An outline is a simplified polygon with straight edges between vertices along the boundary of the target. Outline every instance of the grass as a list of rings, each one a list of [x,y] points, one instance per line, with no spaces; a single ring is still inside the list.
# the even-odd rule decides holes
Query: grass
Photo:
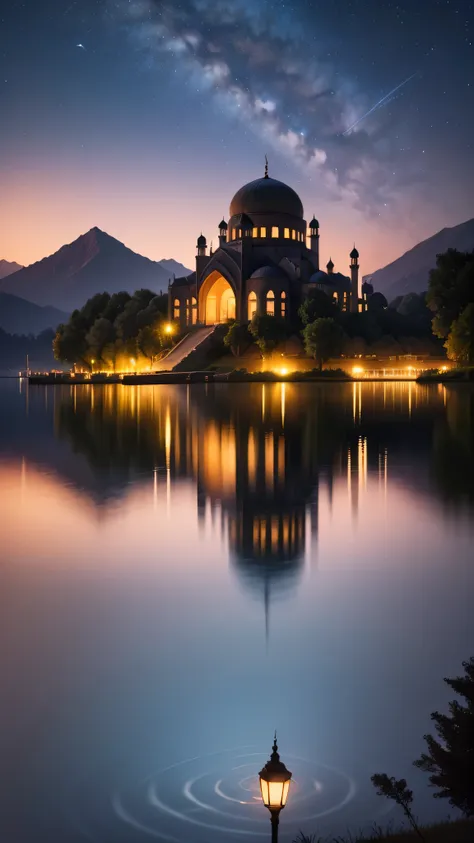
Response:
[[[354,834],[349,832],[345,835],[334,837],[322,837],[315,835],[306,835],[300,832],[293,843],[373,843],[373,841],[385,841],[385,843],[421,843],[421,839],[413,830],[404,830],[396,831],[384,829],[378,826],[374,826],[371,832]],[[426,843],[474,843],[474,820],[458,820],[429,826],[421,827],[420,830]]]

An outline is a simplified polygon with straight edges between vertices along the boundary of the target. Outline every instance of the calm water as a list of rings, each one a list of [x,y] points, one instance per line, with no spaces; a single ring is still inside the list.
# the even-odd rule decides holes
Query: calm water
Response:
[[[294,776],[288,806],[281,816],[281,840],[286,843],[300,830],[334,834],[399,817],[372,790],[369,776],[376,771],[407,777],[415,792],[417,813],[423,821],[446,815],[450,809],[433,799],[424,775],[412,766],[430,726],[430,712],[450,700],[441,677],[459,673],[461,661],[474,654],[474,558],[474,393],[465,388],[418,387],[414,384],[201,386],[20,388],[17,380],[0,382],[0,580],[0,769],[0,837],[13,843],[80,843],[139,843],[150,839],[213,843],[269,839],[269,818],[259,799],[257,774],[269,753],[274,728],[278,729],[281,754]]]

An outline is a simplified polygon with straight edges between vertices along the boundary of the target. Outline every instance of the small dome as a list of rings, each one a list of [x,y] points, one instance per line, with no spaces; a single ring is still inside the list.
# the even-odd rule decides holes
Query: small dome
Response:
[[[219,224],[219,227],[218,225],[219,230],[227,230],[228,228],[227,222],[223,219],[222,220]]]
[[[309,226],[309,227],[311,230],[315,229],[319,229],[319,222],[313,215],[313,218],[310,223]]]
[[[333,263],[331,258],[330,258],[327,264],[327,268],[331,273],[334,268],[334,263]]]
[[[206,246],[207,242],[206,237],[201,233],[197,240],[197,245],[198,247],[202,247]]]
[[[284,271],[280,267],[276,266],[271,266],[267,265],[259,268],[253,272],[250,278],[253,279],[266,278],[279,279],[287,281],[288,277]]]
[[[350,257],[354,259],[359,257],[359,253],[355,246],[354,247],[350,254]]]
[[[267,176],[253,181],[240,188],[234,196],[230,205],[230,217],[240,214],[267,213],[282,213],[303,219],[303,207],[300,198],[292,188],[282,182]]]

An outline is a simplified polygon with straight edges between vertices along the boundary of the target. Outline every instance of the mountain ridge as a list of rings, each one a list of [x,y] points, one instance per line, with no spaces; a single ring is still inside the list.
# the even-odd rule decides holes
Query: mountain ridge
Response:
[[[25,267],[13,261],[11,262],[4,259],[0,259],[0,280]]]
[[[398,296],[411,292],[421,293],[427,290],[430,270],[436,267],[436,256],[450,248],[455,248],[461,251],[470,251],[474,249],[474,218],[454,226],[444,228],[433,235],[417,244],[398,258],[385,266],[368,275],[364,276],[363,280],[371,283],[377,291],[381,292],[390,300]]]
[[[95,226],[70,243],[65,244],[51,255],[0,279],[0,292],[12,294],[40,306],[52,306],[68,312],[83,305],[88,298],[97,293],[106,291],[112,293],[124,290],[132,293],[141,287],[147,287],[156,292],[165,291],[172,273],[170,269],[135,252],[109,234]],[[167,263],[182,268],[188,273],[187,269],[172,259],[167,259]]]
[[[68,320],[70,314],[50,306],[39,306],[22,298],[9,293],[0,292],[0,327],[9,334],[26,335],[37,335],[48,328],[55,329],[60,323]]]

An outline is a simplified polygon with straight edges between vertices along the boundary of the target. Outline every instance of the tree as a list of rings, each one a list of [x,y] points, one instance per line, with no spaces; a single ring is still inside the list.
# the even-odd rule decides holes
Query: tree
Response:
[[[245,343],[249,343],[251,339],[247,325],[242,325],[238,322],[234,320],[229,326],[227,333],[224,337],[224,345],[229,348],[234,356],[239,356],[241,352],[241,348]]]
[[[431,718],[435,725],[439,741],[429,734],[425,736],[428,751],[414,762],[416,767],[430,774],[430,785],[440,789],[435,794],[435,798],[447,798],[452,806],[459,809],[465,816],[474,817],[474,657],[463,663],[465,675],[453,679],[445,678],[445,683],[459,696],[466,700],[467,706],[462,705],[456,699],[449,704],[449,715],[433,712]]]
[[[71,317],[69,323],[59,325],[52,344],[55,359],[64,362],[75,363],[86,360],[87,346],[85,336],[85,332],[77,323],[74,319],[75,314],[79,314],[76,310]]]
[[[457,363],[470,365],[474,364],[474,303],[470,303],[463,310],[457,320],[453,321],[445,346],[449,358]]]
[[[145,357],[149,359],[152,367],[156,357],[161,351],[163,346],[160,331],[160,326],[161,322],[157,321],[154,325],[147,325],[139,330],[137,337],[137,347]]]
[[[116,341],[116,332],[113,324],[107,319],[100,315],[95,321],[93,325],[88,332],[86,336],[88,355],[90,359],[103,360],[103,352],[105,347],[110,345]]]
[[[340,353],[344,337],[343,331],[337,323],[331,318],[319,318],[305,327],[302,333],[304,340],[305,350],[308,355],[313,357],[318,361],[320,370],[322,370],[323,363]]]
[[[116,319],[116,324],[118,336],[125,342],[136,337],[139,329],[154,319],[152,317],[148,320],[140,315],[149,307],[151,300],[155,298],[155,294],[148,290],[142,289],[135,292]]]
[[[251,321],[248,329],[261,352],[263,357],[273,351],[276,346],[286,338],[287,334],[287,326],[285,320],[279,317],[268,315],[261,315],[255,314]]]
[[[453,323],[468,304],[474,301],[474,252],[460,252],[454,249],[448,249],[445,253],[438,255],[436,261],[436,268],[430,271],[427,299],[428,306],[435,315],[432,322],[433,331],[439,338],[446,338]]]
[[[413,792],[407,787],[407,783],[405,779],[396,780],[395,777],[390,777],[386,774],[374,774],[371,778],[372,783],[377,790],[378,795],[383,796],[396,802],[402,809],[416,833],[423,840],[425,839],[422,834],[417,824],[412,812],[411,807],[413,800]]]
[[[334,317],[337,311],[337,307],[324,291],[314,287],[309,293],[301,305],[298,310],[298,314],[303,324],[306,325],[314,321],[318,318]]]

